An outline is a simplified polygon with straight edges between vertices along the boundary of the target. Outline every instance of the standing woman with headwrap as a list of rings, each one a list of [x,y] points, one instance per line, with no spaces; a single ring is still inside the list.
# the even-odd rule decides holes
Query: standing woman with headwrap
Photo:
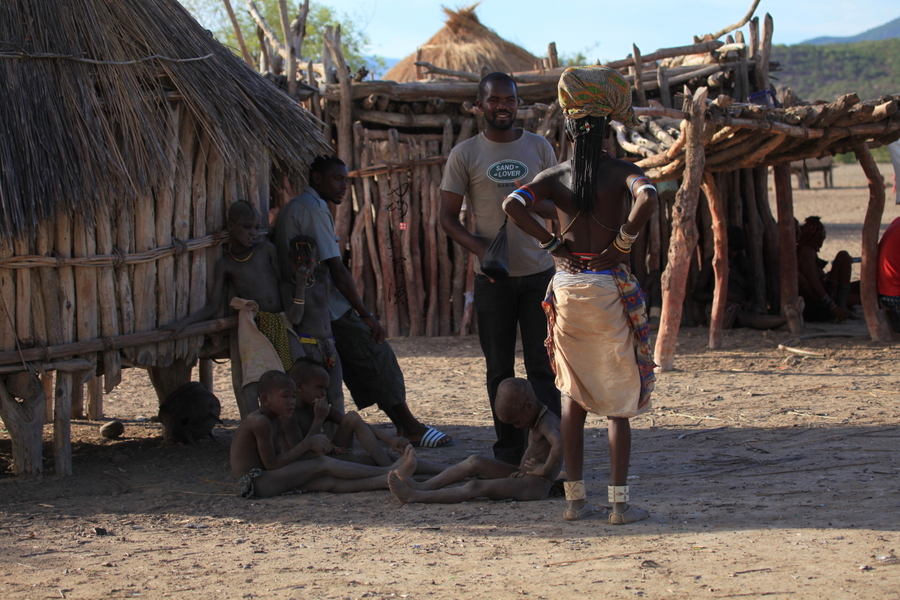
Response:
[[[562,432],[567,479],[565,488],[568,505],[562,518],[576,521],[597,511],[588,501],[583,478],[583,432],[587,411],[608,417],[611,470],[607,497],[612,506],[609,524],[624,524],[647,518],[649,512],[629,505],[628,467],[630,462],[631,432],[629,418],[647,412],[655,379],[643,293],[629,268],[629,254],[632,244],[652,214],[657,198],[656,189],[636,165],[617,159],[602,149],[610,118],[632,126],[639,124],[631,106],[631,87],[615,70],[601,67],[569,68],[559,79],[559,101],[566,117],[566,130],[575,147],[573,160],[542,172],[533,182],[514,191],[503,203],[509,218],[555,258],[557,269],[544,304],[548,317],[548,349],[562,396]],[[529,217],[528,207],[547,198],[554,202],[562,233],[557,236]]]

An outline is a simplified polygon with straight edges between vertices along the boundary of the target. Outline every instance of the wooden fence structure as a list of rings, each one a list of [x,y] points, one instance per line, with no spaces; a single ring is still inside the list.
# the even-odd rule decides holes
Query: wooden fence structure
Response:
[[[58,166],[24,174],[32,188],[3,179],[3,237],[0,248],[0,412],[13,440],[15,473],[41,472],[41,436],[45,413],[54,421],[56,474],[70,474],[69,416],[82,414],[79,397],[87,381],[89,418],[102,417],[101,374],[111,390],[123,364],[147,367],[161,397],[188,374],[196,359],[228,352],[229,339],[218,334],[235,326],[233,317],[194,325],[176,339],[159,328],[203,306],[230,201],[246,198],[265,215],[301,189],[306,165],[331,143],[353,174],[352,198],[335,208],[336,229],[356,284],[392,336],[466,334],[474,328],[472,257],[445,236],[438,221],[442,167],[452,147],[482,130],[481,117],[473,106],[481,73],[449,72],[430,64],[418,64],[430,79],[406,83],[354,80],[341,55],[338,31],[326,30],[327,60],[321,68],[307,64],[307,87],[285,80],[288,93],[308,95],[306,113],[205,34],[171,0],[144,0],[126,6],[138,12],[122,22],[121,9],[97,0],[81,0],[65,23],[86,19],[125,28],[137,39],[166,43],[71,55],[77,40],[67,37],[68,47],[34,48],[31,56],[0,56],[0,60],[19,61],[21,78],[30,80],[35,64],[54,66],[45,76],[48,89],[62,80],[84,85],[75,97],[95,99],[96,117],[65,125],[59,132],[25,131],[0,143],[12,144],[3,155],[34,159],[4,166],[4,174],[25,164]],[[670,369],[698,240],[716,267],[716,290],[709,345],[720,343],[727,266],[725,224],[747,229],[758,303],[785,314],[799,327],[789,162],[853,150],[870,180],[871,199],[862,237],[863,305],[873,340],[890,339],[874,291],[875,256],[885,193],[867,147],[900,138],[899,96],[861,102],[851,93],[832,103],[802,104],[783,94],[777,107],[768,81],[772,20],[767,14],[762,25],[753,18],[747,42],[740,31],[722,41],[722,34],[643,56],[637,46],[630,57],[612,63],[634,84],[634,104],[643,126],[631,131],[617,126],[612,151],[639,164],[655,182],[679,181],[676,194],[662,194],[634,268],[640,272],[663,271],[664,302],[655,356],[662,369]],[[535,71],[514,74],[522,101],[517,124],[550,140],[561,161],[571,156],[555,92],[560,68],[552,58]],[[127,61],[130,86],[118,87],[105,67]],[[67,191],[36,203],[45,213],[33,212],[29,188]],[[69,153],[41,155],[47,146],[26,143],[35,139],[61,140]],[[777,212],[771,213],[766,182],[768,166],[775,167]],[[60,23],[60,14],[48,10],[28,22]],[[0,24],[5,40],[20,34]],[[472,216],[465,210],[460,217],[470,227]],[[113,105],[134,110],[104,111]]]
[[[53,421],[56,474],[71,474],[70,416],[102,418],[103,379],[108,392],[119,383],[122,366],[145,367],[161,400],[186,380],[198,358],[228,351],[230,319],[200,325],[176,338],[160,328],[203,306],[225,235],[222,230],[230,203],[243,198],[267,215],[271,199],[302,183],[309,160],[328,149],[318,120],[252,70],[211,37],[174,0],[145,0],[113,4],[100,0],[76,0],[58,5],[22,3],[11,5],[0,23],[0,37],[19,52],[1,52],[3,89],[15,89],[0,117],[3,131],[0,176],[0,414],[13,442],[13,471],[18,474],[42,473],[42,437],[44,420]]]

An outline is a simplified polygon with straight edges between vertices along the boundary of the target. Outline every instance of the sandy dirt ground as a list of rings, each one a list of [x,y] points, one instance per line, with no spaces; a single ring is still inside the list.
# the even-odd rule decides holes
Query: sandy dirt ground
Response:
[[[726,331],[722,350],[708,351],[705,328],[682,329],[674,371],[660,375],[651,413],[635,419],[631,479],[633,503],[652,512],[648,521],[621,527],[607,525],[604,516],[576,523],[563,522],[564,499],[528,503],[477,501],[456,505],[400,505],[389,491],[344,495],[318,493],[248,501],[237,496],[228,464],[228,447],[238,423],[227,364],[217,366],[216,381],[225,420],[213,439],[185,446],[163,443],[159,424],[150,421],[157,404],[144,371],[130,370],[123,385],[105,398],[106,417],[125,421],[125,437],[112,441],[99,437],[100,422],[73,422],[73,477],[23,481],[0,475],[0,597],[4,598],[500,598],[819,598],[900,599],[900,383],[898,346],[870,343],[862,320],[837,325],[809,325],[803,333],[823,336],[790,342],[811,354],[801,356],[777,348],[793,336],[786,332]],[[483,360],[475,337],[393,340],[406,376],[410,406],[423,421],[440,427],[458,440],[452,448],[420,451],[419,457],[452,463],[475,453],[489,454],[493,433],[483,380]],[[845,248],[857,257],[867,191],[858,166],[839,166],[833,190],[823,190],[817,174],[809,191],[795,191],[796,215],[822,215],[829,233],[823,256]],[[586,431],[586,474],[588,493],[599,506],[604,505],[609,466],[605,421],[591,416]],[[0,464],[10,459],[10,443],[0,431]],[[888,202],[883,224],[900,215],[900,208]],[[375,424],[386,420],[371,409],[363,415]]]

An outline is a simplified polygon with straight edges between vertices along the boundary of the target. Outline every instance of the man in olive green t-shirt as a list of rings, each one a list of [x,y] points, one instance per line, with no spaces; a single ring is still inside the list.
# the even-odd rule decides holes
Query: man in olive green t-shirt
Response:
[[[474,302],[480,342],[486,361],[488,392],[497,438],[493,451],[497,459],[513,464],[520,462],[526,443],[525,433],[499,420],[493,407],[500,382],[514,375],[517,328],[520,332],[527,375],[539,400],[559,417],[560,413],[560,398],[543,342],[547,334],[547,324],[541,303],[555,269],[553,260],[535,239],[511,224],[507,226],[510,278],[494,282],[480,271],[481,260],[505,220],[502,204],[504,198],[520,184],[527,184],[540,172],[557,164],[554,150],[545,138],[514,127],[519,101],[515,82],[507,74],[496,72],[484,77],[479,85],[478,107],[484,112],[485,129],[480,134],[457,145],[450,153],[442,182],[441,225],[447,235],[476,256]],[[469,232],[458,219],[465,199],[475,218],[475,232]],[[555,218],[555,208],[548,206],[548,218]]]

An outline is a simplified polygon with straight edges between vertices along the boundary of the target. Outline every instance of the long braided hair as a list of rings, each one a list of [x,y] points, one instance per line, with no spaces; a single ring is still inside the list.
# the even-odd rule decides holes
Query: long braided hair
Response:
[[[566,118],[566,128],[574,143],[574,154],[572,166],[573,198],[576,209],[581,212],[590,213],[593,208],[595,184],[599,163],[604,154],[603,146],[608,122],[607,117],[598,117],[589,116],[579,119]]]

